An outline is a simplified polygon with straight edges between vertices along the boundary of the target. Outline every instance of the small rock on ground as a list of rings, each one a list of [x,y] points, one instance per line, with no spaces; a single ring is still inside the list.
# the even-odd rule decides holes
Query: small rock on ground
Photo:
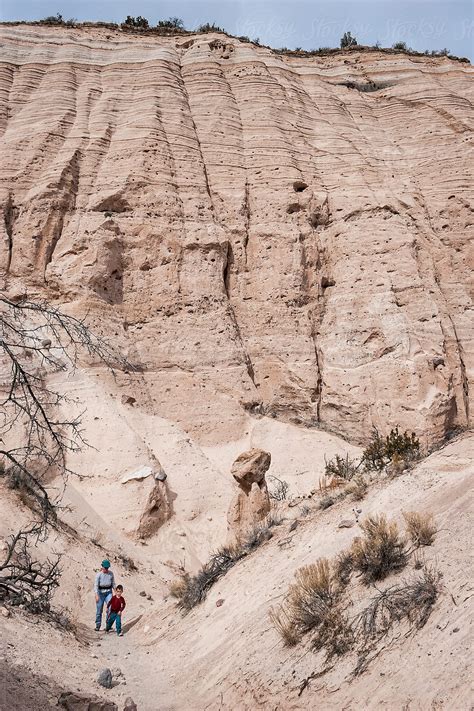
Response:
[[[112,671],[108,668],[104,668],[99,674],[97,680],[100,685],[106,688],[110,689],[112,686]]]
[[[354,523],[354,521],[348,519],[344,519],[339,523],[338,528],[349,528],[353,527]]]

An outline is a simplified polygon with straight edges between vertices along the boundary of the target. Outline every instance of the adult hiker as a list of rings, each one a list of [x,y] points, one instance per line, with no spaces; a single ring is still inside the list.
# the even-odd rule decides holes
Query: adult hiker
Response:
[[[95,630],[100,631],[102,620],[102,615],[104,604],[108,604],[112,596],[113,590],[115,586],[114,574],[110,569],[110,561],[106,559],[101,562],[101,570],[95,577],[94,589],[96,602],[96,611]]]

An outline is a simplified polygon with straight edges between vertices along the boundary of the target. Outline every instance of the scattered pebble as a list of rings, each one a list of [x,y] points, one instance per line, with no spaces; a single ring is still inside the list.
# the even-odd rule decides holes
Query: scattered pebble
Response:
[[[138,594],[142,597],[146,597],[147,595],[148,594],[144,591],[142,591]]]
[[[223,605],[224,601],[225,600],[221,598],[216,601],[216,607],[219,607]]]

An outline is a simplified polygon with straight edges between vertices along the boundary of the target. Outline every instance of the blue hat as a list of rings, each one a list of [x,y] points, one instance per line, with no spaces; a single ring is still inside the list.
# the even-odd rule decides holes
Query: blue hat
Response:
[[[110,561],[107,559],[106,559],[102,561],[101,566],[102,567],[107,569],[110,568]]]

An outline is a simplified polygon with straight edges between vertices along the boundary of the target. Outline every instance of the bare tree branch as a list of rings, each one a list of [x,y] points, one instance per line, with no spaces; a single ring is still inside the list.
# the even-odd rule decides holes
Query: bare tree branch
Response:
[[[85,354],[107,366],[113,373],[115,369],[128,371],[137,369],[103,339],[90,331],[84,320],[68,315],[45,301],[31,301],[27,295],[15,301],[0,294],[0,475],[6,478],[9,486],[20,491],[24,501],[34,514],[34,521],[12,537],[7,545],[7,554],[0,566],[0,594],[16,602],[21,601],[34,611],[47,610],[51,595],[59,580],[59,559],[40,563],[30,556],[31,541],[45,539],[49,527],[56,524],[60,497],[57,493],[51,498],[47,483],[52,477],[64,484],[71,473],[67,463],[68,455],[80,451],[86,444],[81,427],[82,414],[62,416],[66,405],[71,410],[76,404],[66,396],[48,385],[48,378],[55,373],[68,370],[74,371],[81,356]]]

